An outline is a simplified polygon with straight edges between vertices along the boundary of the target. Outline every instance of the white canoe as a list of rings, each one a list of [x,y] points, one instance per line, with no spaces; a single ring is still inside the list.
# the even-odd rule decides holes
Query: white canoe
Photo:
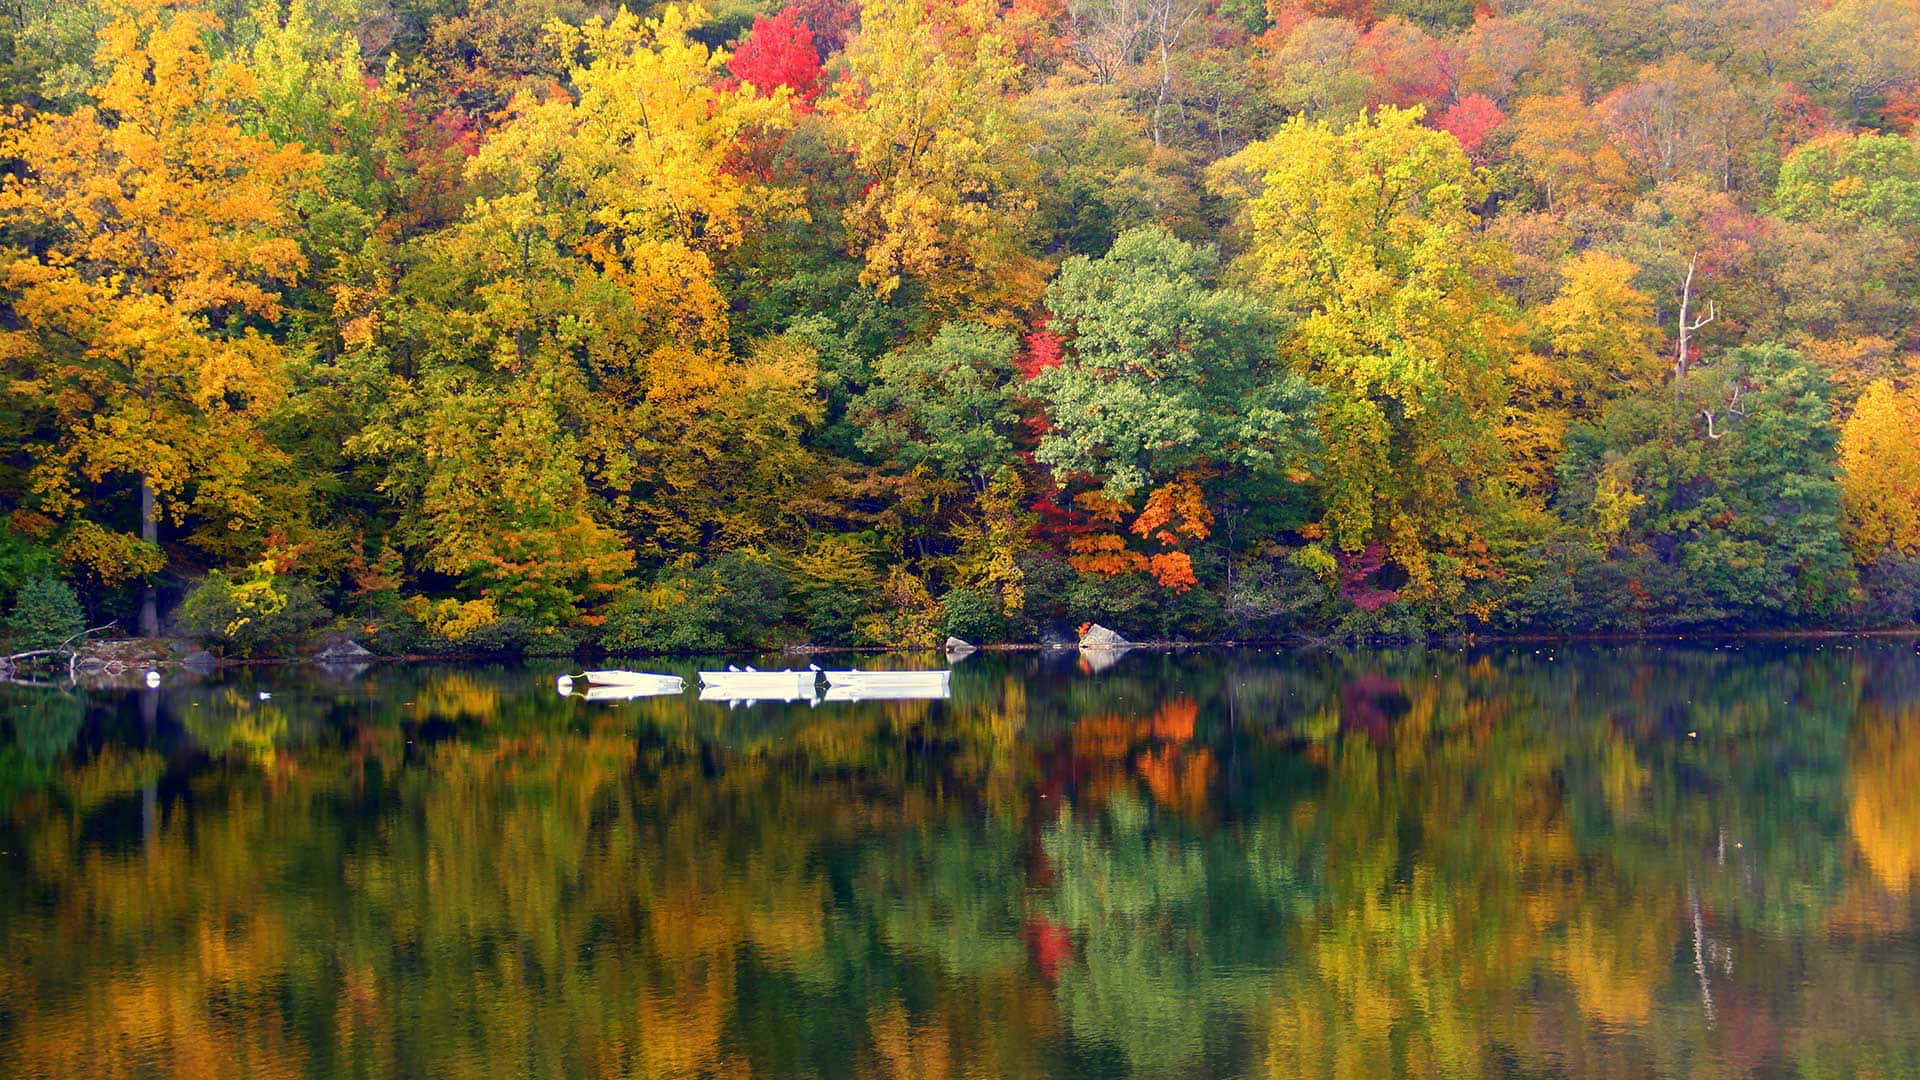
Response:
[[[703,687],[699,694],[699,700],[725,703],[731,706],[750,706],[758,702],[795,702],[804,701],[811,706],[817,705],[819,700],[814,687],[796,687],[790,684],[786,688],[711,686]]]
[[[722,691],[725,697],[733,699],[790,700],[813,697],[817,686],[817,670],[758,671],[750,668],[720,671],[703,671],[699,673],[703,689],[703,700],[714,700],[705,696],[707,690]]]
[[[915,671],[873,671],[847,670],[824,672],[829,687],[848,687],[870,692],[865,696],[878,696],[881,691],[911,691],[931,696],[945,697],[948,691],[951,672],[947,670]]]
[[[659,693],[671,693],[683,691],[686,685],[682,676],[619,670],[588,670],[583,677],[587,682],[596,686],[629,688],[644,687]]]
[[[942,700],[949,699],[949,687],[943,683],[937,686],[925,686],[844,684],[830,685],[822,699],[828,701]]]

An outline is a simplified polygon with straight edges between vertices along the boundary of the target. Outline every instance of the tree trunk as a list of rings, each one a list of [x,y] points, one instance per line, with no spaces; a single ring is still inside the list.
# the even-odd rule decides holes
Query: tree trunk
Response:
[[[1159,51],[1161,74],[1161,79],[1158,93],[1152,115],[1151,131],[1153,142],[1156,148],[1161,147],[1163,142],[1162,129],[1163,114],[1170,91],[1171,76],[1169,51],[1167,39],[1167,28],[1162,24]]]
[[[146,474],[142,474],[140,480],[141,537],[144,542],[158,546],[158,522],[154,492],[150,479]],[[139,632],[141,636],[151,638],[160,636],[157,612],[157,584],[150,578],[144,587],[139,616]]]

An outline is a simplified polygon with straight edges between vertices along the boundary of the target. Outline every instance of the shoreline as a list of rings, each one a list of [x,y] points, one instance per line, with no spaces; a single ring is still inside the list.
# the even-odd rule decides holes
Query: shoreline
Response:
[[[1207,649],[1290,649],[1304,653],[1373,648],[1415,648],[1461,650],[1501,645],[1562,644],[1645,644],[1728,641],[1815,642],[1857,638],[1920,641],[1920,627],[1890,629],[1757,630],[1717,632],[1653,632],[1629,634],[1524,634],[1437,636],[1424,639],[1360,641],[1320,640],[1294,638],[1130,641],[1120,647],[1084,646],[1072,643],[1013,642],[972,645],[955,653],[999,653],[1003,654],[1130,651],[1179,652]],[[221,668],[307,664],[346,666],[394,663],[437,663],[494,661],[577,660],[596,658],[680,660],[695,656],[771,656],[807,657],[840,654],[945,653],[941,646],[906,647],[865,645],[791,645],[777,648],[733,650],[708,653],[580,653],[533,656],[511,651],[386,654],[368,653],[348,658],[299,654],[237,658],[213,656],[213,666]],[[170,648],[179,639],[116,639],[114,644],[125,650],[129,642],[150,641],[159,655],[148,654],[141,661],[159,669],[187,666]],[[129,657],[121,663],[135,666]]]

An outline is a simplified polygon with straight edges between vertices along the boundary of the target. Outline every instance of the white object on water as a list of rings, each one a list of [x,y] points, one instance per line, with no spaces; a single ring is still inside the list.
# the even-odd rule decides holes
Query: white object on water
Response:
[[[154,670],[149,670],[145,675],[145,683],[148,688],[158,688],[161,683],[161,678],[159,673]]]
[[[266,691],[260,691],[257,698],[261,701],[266,701],[271,700],[272,694]]]
[[[874,699],[944,699],[949,696],[951,671],[947,670],[895,671],[829,670],[824,673],[828,683],[830,700]]]
[[[567,697],[571,695],[574,682],[573,677],[567,674],[562,674],[556,678],[556,689],[558,696]]]
[[[789,701],[805,699],[811,702],[816,699],[817,673],[813,671],[795,671],[761,672],[750,667],[743,670],[730,668],[726,671],[701,671],[700,676],[702,684],[701,700],[725,700],[732,701],[765,700]]]
[[[843,684],[829,685],[822,701],[943,700],[950,697],[949,687],[943,683],[937,686]]]
[[[652,694],[680,693],[685,690],[685,682],[682,676],[619,670],[589,671],[584,672],[584,678],[591,684],[604,687],[641,688]]]
[[[750,707],[759,702],[765,701],[786,703],[804,701],[811,707],[817,706],[821,700],[813,686],[794,692],[791,688],[787,691],[764,689],[742,689],[708,686],[701,689],[698,699],[704,702],[724,702],[731,707]]]

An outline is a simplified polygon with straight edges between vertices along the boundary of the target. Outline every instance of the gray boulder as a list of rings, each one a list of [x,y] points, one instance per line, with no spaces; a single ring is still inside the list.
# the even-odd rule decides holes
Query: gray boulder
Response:
[[[1079,646],[1083,649],[1118,649],[1131,647],[1132,643],[1114,631],[1098,624],[1092,624],[1080,635]]]
[[[327,663],[349,663],[370,659],[375,655],[350,639],[343,638],[328,645],[315,654],[315,659]]]

